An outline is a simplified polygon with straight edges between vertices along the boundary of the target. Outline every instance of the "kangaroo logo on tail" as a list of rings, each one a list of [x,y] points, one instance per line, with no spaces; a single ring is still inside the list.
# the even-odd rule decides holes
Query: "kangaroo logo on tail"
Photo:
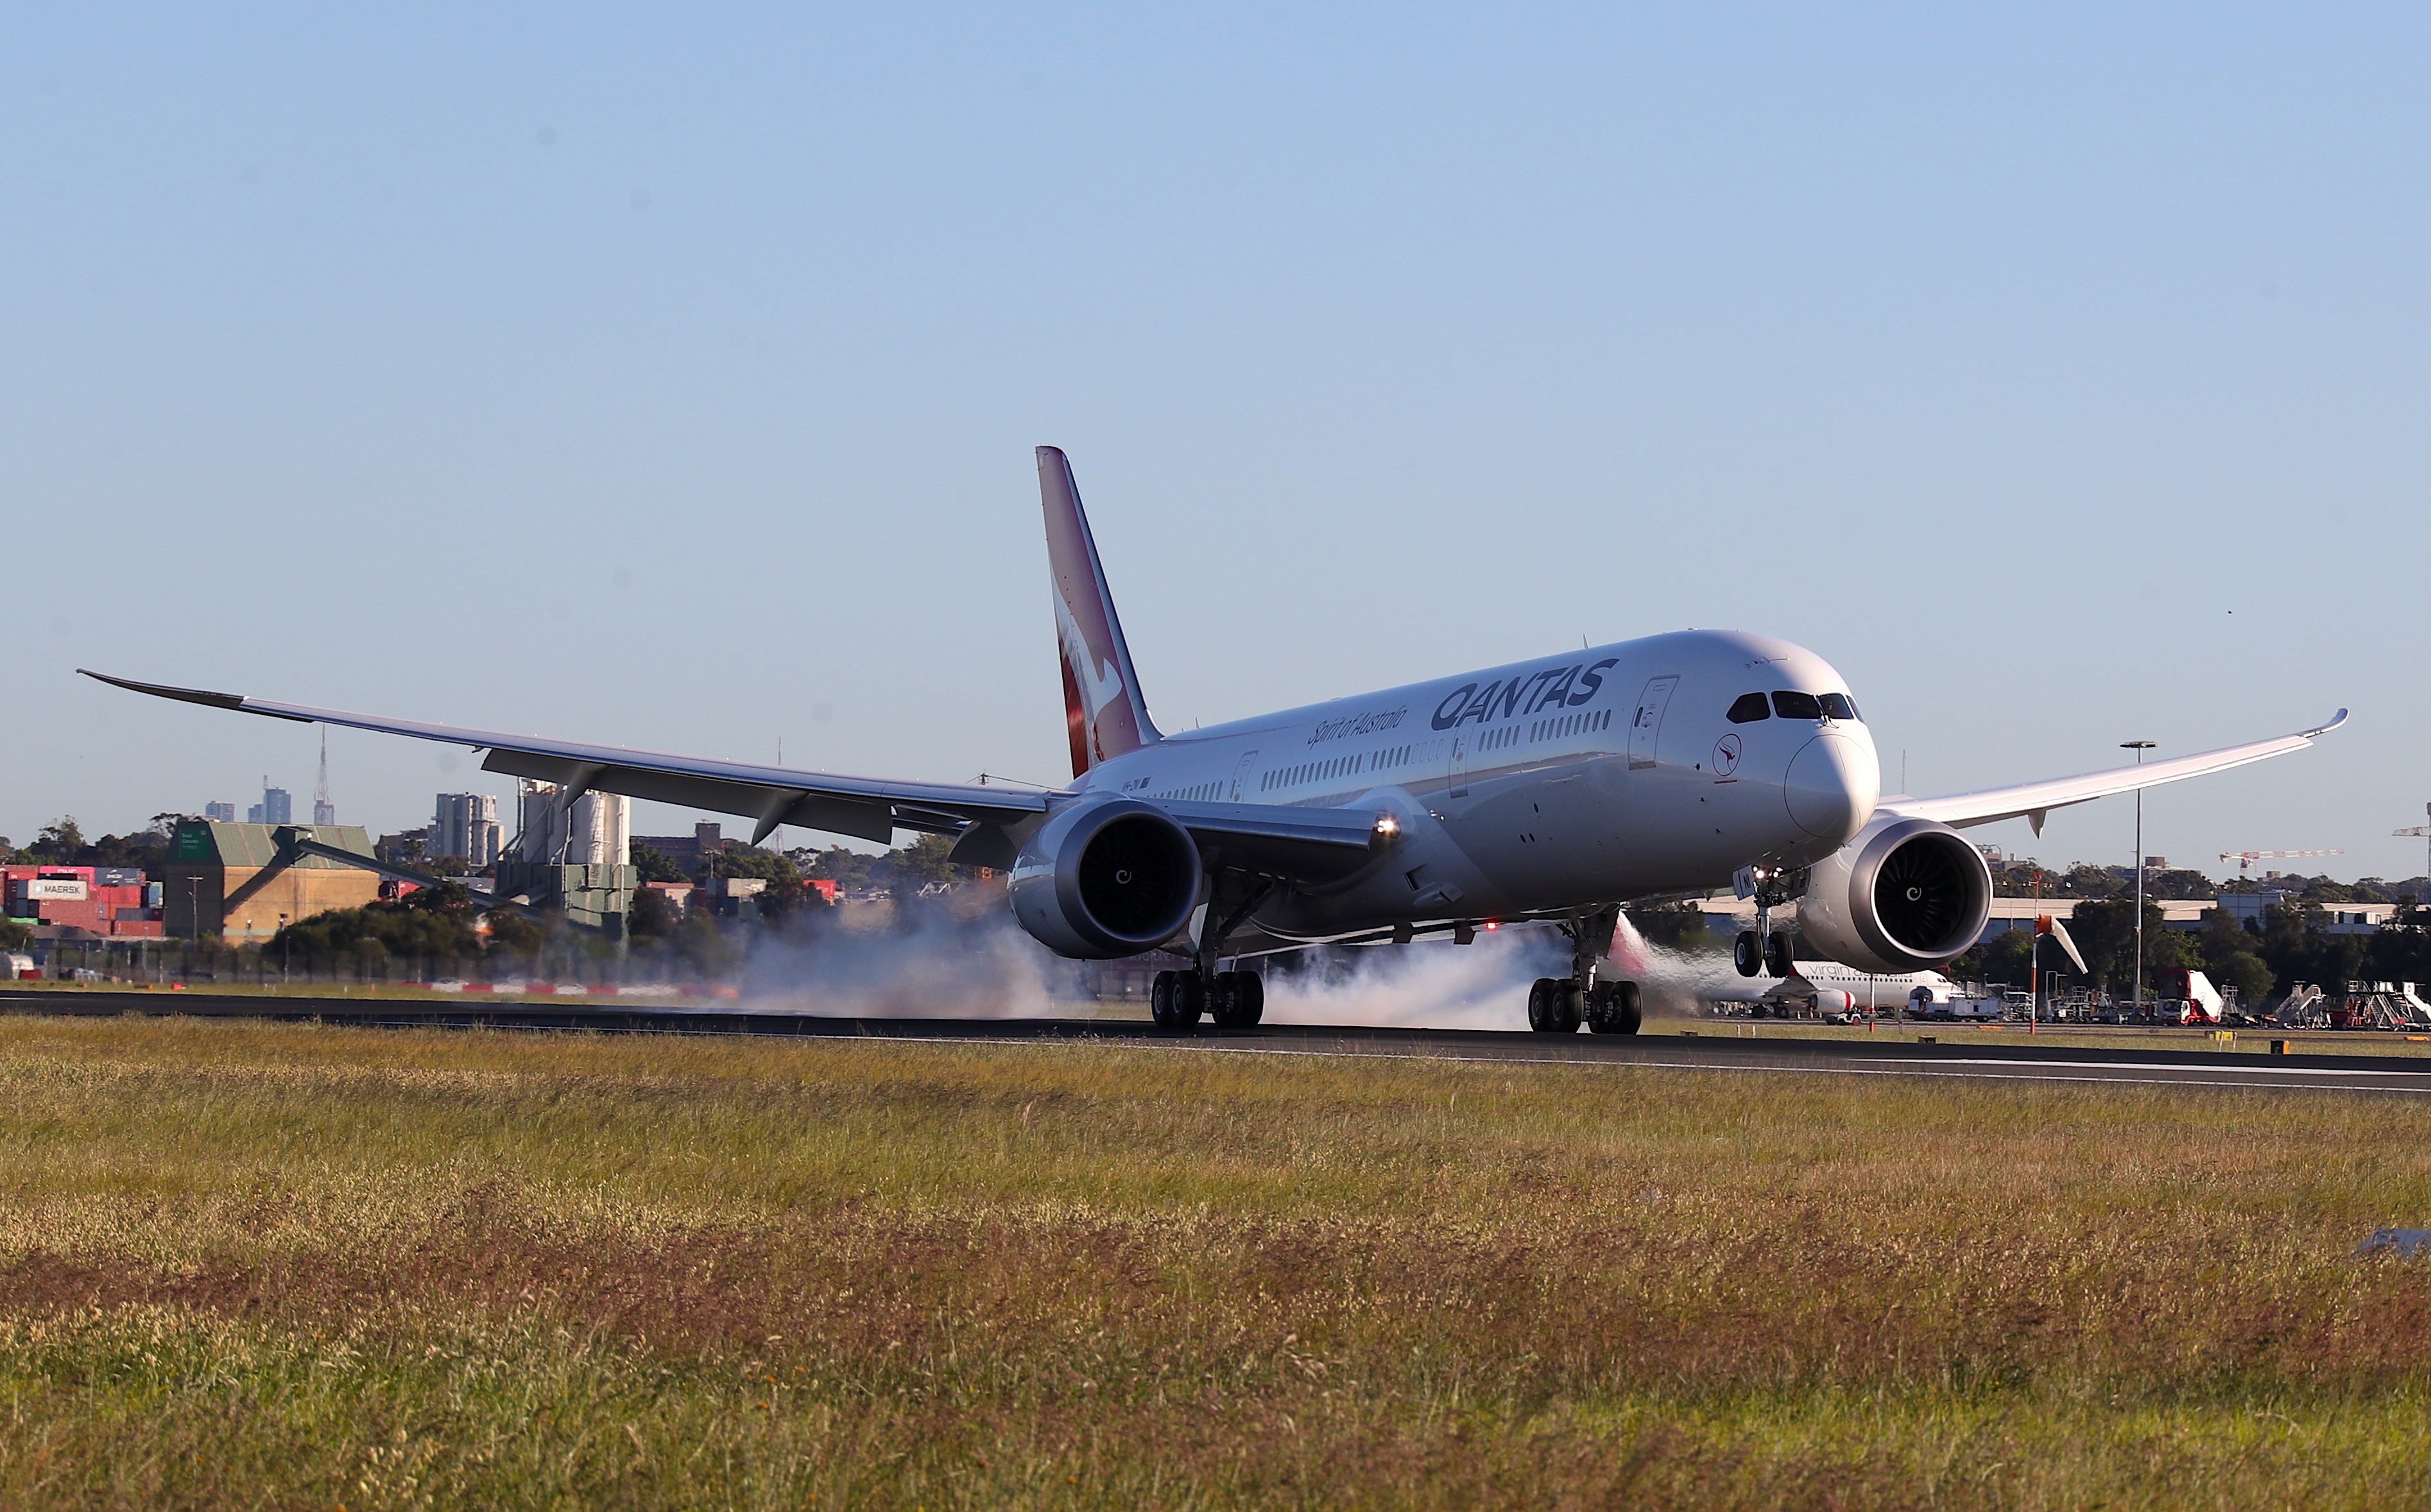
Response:
[[[1148,715],[1067,459],[1057,446],[1036,447],[1048,550],[1068,731],[1075,778],[1107,761],[1162,739]]]

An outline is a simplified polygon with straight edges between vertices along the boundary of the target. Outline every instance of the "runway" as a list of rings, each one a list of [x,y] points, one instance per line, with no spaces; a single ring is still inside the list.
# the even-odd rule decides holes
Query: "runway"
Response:
[[[1629,1066],[1699,1072],[1927,1077],[1963,1080],[2161,1085],[2254,1090],[2431,1095],[2431,1059],[2359,1054],[2020,1046],[1857,1039],[1744,1038],[1715,1031],[1625,1037],[1397,1028],[1269,1025],[1245,1030],[1168,1033],[1135,1020],[1048,1018],[845,1018],[750,1008],[598,1007],[510,1001],[409,1002],[388,1000],[134,991],[0,991],[0,1014],[59,1016],[171,1016],[337,1023],[389,1028],[476,1028],[619,1033],[876,1038],[940,1044],[1107,1043],[1182,1053],[1403,1058],[1581,1067]]]

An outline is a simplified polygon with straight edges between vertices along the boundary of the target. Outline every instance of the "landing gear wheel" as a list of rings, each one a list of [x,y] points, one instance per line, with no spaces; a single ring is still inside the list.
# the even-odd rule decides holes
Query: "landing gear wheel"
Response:
[[[1163,971],[1156,975],[1151,987],[1151,1017],[1160,1029],[1178,1031],[1195,1027],[1205,1008],[1206,992],[1201,977],[1195,971]]]
[[[1776,978],[1786,978],[1792,974],[1793,963],[1791,940],[1786,932],[1776,931],[1766,937],[1763,947],[1763,962],[1767,975]]]
[[[1584,992],[1575,982],[1565,979],[1544,978],[1532,983],[1529,999],[1529,1023],[1533,1032],[1554,1034],[1572,1033],[1578,1030],[1583,1015]]]
[[[1239,1029],[1256,1025],[1261,1020],[1263,1010],[1263,983],[1258,973],[1247,969],[1218,973],[1215,976],[1209,997],[1209,1008],[1216,1026],[1220,1029]]]
[[[1752,978],[1758,974],[1763,963],[1763,947],[1755,932],[1749,930],[1739,932],[1734,944],[1733,956],[1735,966],[1740,976]]]
[[[1632,981],[1599,983],[1590,993],[1586,1020],[1591,1033],[1636,1034],[1643,1023],[1639,984]]]

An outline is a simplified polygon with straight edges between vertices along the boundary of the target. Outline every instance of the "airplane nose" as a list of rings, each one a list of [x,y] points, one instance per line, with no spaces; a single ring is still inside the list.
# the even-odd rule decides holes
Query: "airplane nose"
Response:
[[[1807,833],[1838,845],[1854,835],[1869,821],[1879,796],[1879,774],[1871,751],[1855,741],[1840,734],[1823,733],[1808,743],[1791,761],[1784,781],[1786,803],[1791,819]]]

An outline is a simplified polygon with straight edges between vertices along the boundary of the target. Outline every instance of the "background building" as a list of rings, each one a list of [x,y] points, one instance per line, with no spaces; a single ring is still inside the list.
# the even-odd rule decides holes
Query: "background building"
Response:
[[[622,939],[639,876],[629,862],[629,798],[593,792],[569,800],[555,783],[521,783],[518,799],[519,824],[513,853],[496,861],[496,897],[527,896],[535,906],[562,906],[569,922]]]
[[[645,846],[661,853],[688,877],[698,878],[707,860],[726,848],[721,823],[701,822],[696,824],[693,835],[634,836],[634,843]]]
[[[283,825],[293,821],[293,799],[288,790],[270,786],[265,775],[262,801],[248,809],[248,823],[266,825]]]
[[[235,822],[237,818],[236,809],[234,803],[222,801],[215,801],[205,804],[202,815],[208,820],[223,822]]]
[[[433,826],[426,839],[426,854],[430,857],[459,856],[478,868],[490,865],[498,859],[501,842],[496,798],[488,795],[465,793],[438,795]]]
[[[373,848],[361,826],[273,826],[190,820],[180,824],[172,840],[160,891],[168,934],[184,937],[217,933],[231,944],[264,942],[282,925],[331,910],[360,907],[378,899],[379,875],[329,859],[298,853],[291,842],[299,837],[370,858]]]

